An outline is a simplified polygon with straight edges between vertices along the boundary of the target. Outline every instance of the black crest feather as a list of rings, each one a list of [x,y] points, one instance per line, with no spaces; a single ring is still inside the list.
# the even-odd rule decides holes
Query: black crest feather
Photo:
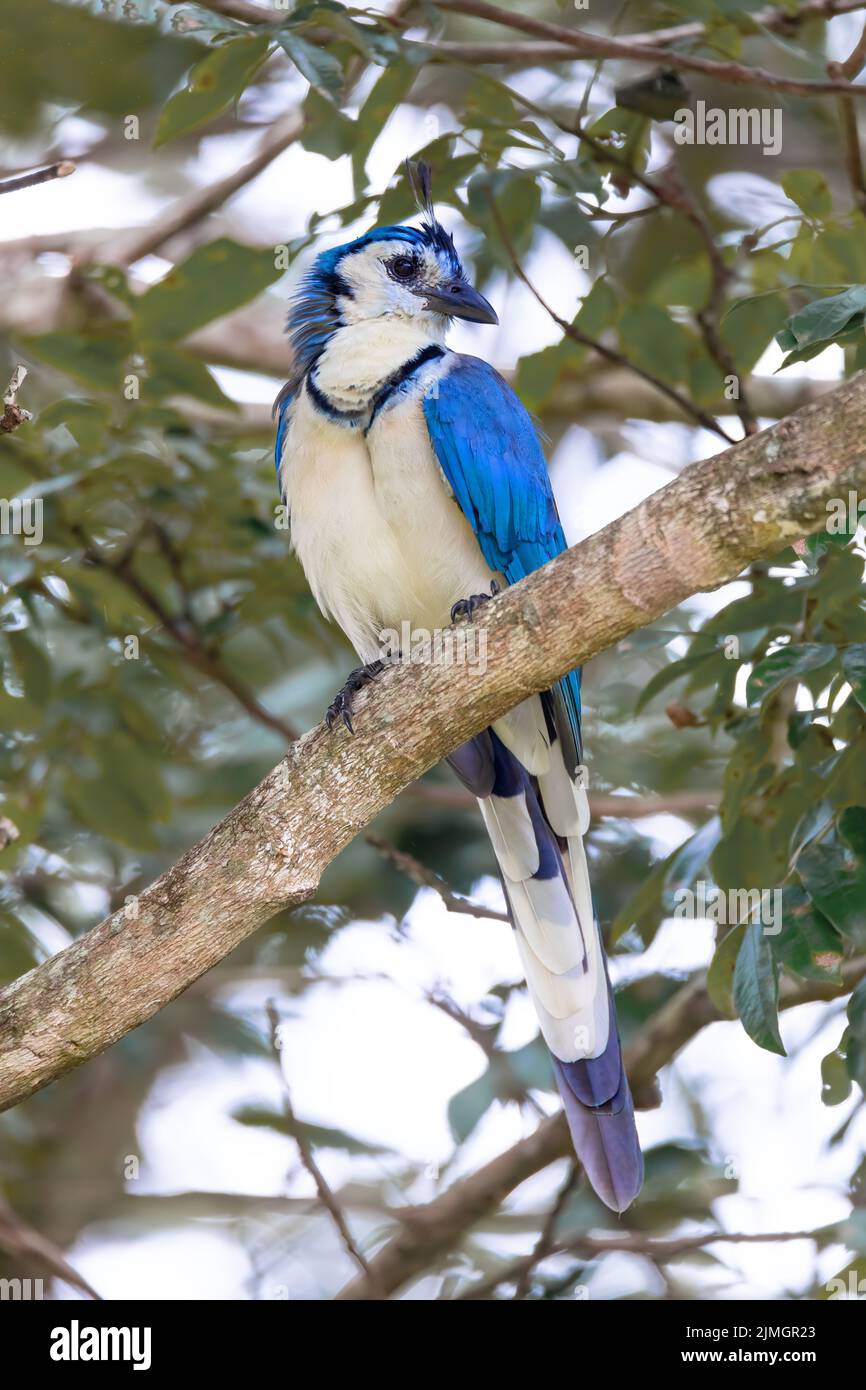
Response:
[[[444,251],[452,260],[455,266],[459,266],[459,261],[452,237],[437,220],[433,203],[432,186],[432,169],[426,162],[407,159],[405,165],[407,181],[415,199],[418,210],[423,219],[423,228],[431,244],[438,249]]]

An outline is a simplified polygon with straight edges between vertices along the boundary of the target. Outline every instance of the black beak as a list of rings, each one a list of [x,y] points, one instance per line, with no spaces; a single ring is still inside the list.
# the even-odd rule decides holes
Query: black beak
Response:
[[[496,326],[499,322],[495,311],[487,300],[467,282],[456,279],[453,283],[437,291],[419,290],[418,294],[425,298],[425,308],[447,316]]]

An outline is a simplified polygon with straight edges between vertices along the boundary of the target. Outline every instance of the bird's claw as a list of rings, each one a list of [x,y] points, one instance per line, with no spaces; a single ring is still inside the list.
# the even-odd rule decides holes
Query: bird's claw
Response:
[[[464,619],[472,621],[477,610],[488,602],[500,592],[500,587],[494,579],[491,583],[489,594],[479,594],[471,595],[467,598],[458,600],[452,607],[450,611],[451,622],[454,623]]]
[[[335,723],[340,719],[351,734],[355,734],[352,719],[352,708],[355,695],[362,687],[375,679],[384,668],[384,661],[378,660],[366,664],[352,671],[341,689],[326,710],[324,721],[328,729],[332,730]]]

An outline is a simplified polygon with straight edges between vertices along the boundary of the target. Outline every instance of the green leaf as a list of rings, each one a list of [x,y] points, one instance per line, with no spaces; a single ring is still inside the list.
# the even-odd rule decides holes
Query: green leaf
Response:
[[[785,646],[772,653],[754,667],[747,681],[746,696],[748,704],[763,703],[786,682],[828,665],[836,655],[836,647],[825,643],[807,643]]]
[[[353,127],[353,143],[351,149],[356,197],[360,196],[363,186],[366,161],[374,143],[397,106],[406,99],[417,74],[417,69],[406,62],[386,68],[377,79],[362,106]]]
[[[719,816],[713,816],[675,851],[669,860],[664,887],[664,900],[666,905],[670,905],[675,895],[683,889],[691,889],[702,875],[721,837],[721,822]]]
[[[473,1131],[497,1096],[492,1069],[488,1068],[482,1075],[454,1095],[449,1102],[447,1112],[449,1125],[455,1141],[459,1144],[464,1142]]]
[[[737,959],[734,975],[733,1000],[738,1014],[749,1036],[761,1047],[782,1056],[786,1055],[778,1027],[778,987],[777,970],[768,940],[760,923],[756,922],[747,926]]]
[[[62,372],[87,382],[90,386],[107,391],[120,392],[124,366],[132,349],[132,344],[125,331],[110,331],[104,333],[82,334],[49,333],[27,340],[27,345],[39,358]]]
[[[190,397],[218,407],[237,410],[237,404],[223,392],[203,362],[187,353],[165,347],[151,349],[147,355],[149,373],[143,391],[145,398],[153,397],[159,399],[171,395]]]
[[[843,649],[841,657],[842,670],[851,687],[854,698],[862,709],[866,711],[866,643],[857,643]]]
[[[339,103],[343,86],[343,70],[338,60],[327,49],[313,44],[291,30],[282,30],[277,37],[278,42],[301,73],[313,87],[329,100]]]
[[[603,276],[599,276],[594,282],[589,292],[584,299],[574,321],[575,326],[583,333],[596,339],[616,322],[620,309],[618,296],[608,280]]]
[[[265,1128],[294,1139],[300,1138],[315,1148],[327,1148],[341,1150],[353,1155],[375,1155],[391,1152],[387,1148],[361,1140],[341,1129],[291,1120],[282,1112],[263,1106],[246,1106],[232,1112],[232,1118],[237,1122],[253,1128]]]
[[[513,1078],[519,1091],[540,1090],[555,1090],[555,1081],[549,1051],[540,1034],[519,1049],[503,1052],[497,1051],[494,1055],[497,1066],[503,1062],[507,1068],[509,1076]]]
[[[654,696],[671,683],[717,657],[718,653],[715,648],[685,657],[671,662],[654,674],[641,693],[635,707],[635,713],[640,713]]]
[[[866,309],[866,285],[855,285],[841,293],[812,301],[788,319],[784,329],[777,336],[778,345],[785,350],[795,347],[800,350],[827,345],[852,326],[852,318],[860,322]]]
[[[849,846],[836,842],[823,841],[809,846],[798,856],[797,871],[800,879],[816,906],[843,935],[849,937],[861,946],[866,946],[866,861],[859,857]]]
[[[821,1099],[823,1104],[829,1107],[843,1103],[851,1094],[851,1078],[848,1072],[845,1056],[841,1049],[835,1049],[823,1058],[821,1064],[821,1076],[822,1080]]]
[[[723,1017],[733,1019],[737,1017],[733,994],[736,963],[746,929],[746,924],[740,924],[729,930],[719,943],[707,971],[706,987],[710,999]]]
[[[111,128],[117,130],[127,113],[145,113],[165,100],[186,69],[205,51],[198,41],[167,32],[144,20],[140,5],[135,19],[124,22],[87,12],[99,8],[108,11],[108,4],[84,6],[40,0],[38,4],[22,5],[15,0],[0,0],[0,31],[4,36],[4,69],[0,92],[0,127],[6,133],[35,136],[42,144],[48,111],[66,108],[84,115],[101,112],[112,118]]]
[[[866,980],[861,980],[852,994],[848,1004],[847,1014],[849,1026],[845,1034],[846,1050],[846,1063],[849,1075],[866,1092]]]
[[[9,633],[7,639],[15,669],[23,687],[27,699],[38,705],[44,705],[51,692],[53,681],[52,666],[44,647],[33,641],[30,636],[22,631]]]
[[[832,197],[824,175],[814,170],[804,169],[788,171],[781,176],[781,183],[785,194],[808,216],[818,219],[823,219],[832,213]]]
[[[70,397],[54,402],[39,414],[39,422],[41,426],[51,428],[62,424],[67,428],[81,448],[93,453],[97,452],[104,438],[107,424],[107,412],[104,406],[94,401]]]
[[[497,220],[492,213],[489,199],[493,200],[498,216],[515,251],[521,255],[528,250],[534,233],[541,194],[536,178],[529,172],[502,169],[491,173],[485,171],[472,178],[467,189],[468,208],[473,218],[482,229],[489,241],[488,249],[503,260],[511,270],[511,263],[503,244]]]
[[[845,948],[836,930],[823,914],[817,910],[807,894],[797,884],[785,886],[782,898],[781,933],[770,937],[771,950],[778,964],[800,978],[837,983],[841,980],[841,966]]]
[[[661,306],[649,303],[633,303],[624,310],[619,323],[619,339],[623,352],[645,370],[670,382],[682,382],[688,373],[691,342],[687,333]]]
[[[143,338],[159,344],[185,337],[204,325],[233,311],[254,298],[283,274],[276,266],[274,252],[245,247],[227,238],[221,238],[195,250],[187,260],[174,267],[162,280],[148,289],[138,300],[136,310]]]
[[[187,87],[172,96],[162,110],[153,144],[158,148],[177,136],[184,134],[212,120],[241,95],[266,56],[270,42],[269,36],[239,37],[212,50],[190,72]]]

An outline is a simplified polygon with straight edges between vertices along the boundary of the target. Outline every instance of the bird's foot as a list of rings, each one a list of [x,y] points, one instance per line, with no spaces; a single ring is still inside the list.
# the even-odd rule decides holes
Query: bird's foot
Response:
[[[384,668],[384,661],[377,660],[352,670],[342,688],[328,707],[324,721],[330,731],[340,718],[350,733],[354,734],[352,711],[354,697],[361,688],[377,678]]]
[[[467,598],[459,600],[451,607],[450,614],[452,623],[465,619],[471,622],[479,608],[487,603],[500,592],[500,587],[494,579],[491,583],[489,594],[479,594],[471,595]]]

